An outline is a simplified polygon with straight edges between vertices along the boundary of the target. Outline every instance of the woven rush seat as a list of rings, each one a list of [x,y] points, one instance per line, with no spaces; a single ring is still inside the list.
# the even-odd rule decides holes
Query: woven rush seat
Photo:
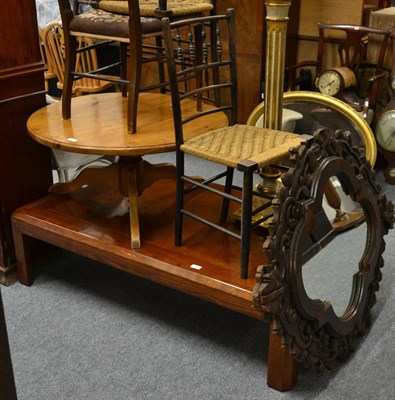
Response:
[[[167,8],[172,11],[172,16],[176,17],[178,16],[193,15],[211,11],[213,8],[213,4],[211,4],[210,0],[171,0],[167,2]],[[99,5],[100,9],[116,13],[128,14],[128,3],[124,0],[100,0]],[[156,16],[156,11],[158,7],[158,0],[139,0],[140,10],[141,17],[152,17]]]
[[[302,140],[300,135],[270,129],[260,128],[244,125],[235,125],[212,131],[189,140],[185,142],[179,147],[183,152],[234,168],[242,161],[248,160],[257,164],[259,168],[278,162],[288,155],[289,147],[298,147]]]
[[[96,9],[94,8],[74,16],[70,23],[69,30],[73,32],[88,33],[94,35],[99,35],[109,37],[125,38],[125,42],[129,42],[129,15],[120,14],[115,11],[110,10],[106,11],[102,9]],[[141,17],[141,30],[143,35],[147,35],[151,33],[156,33],[161,30],[161,23],[158,18],[150,17]],[[128,2],[124,1],[126,9],[128,9]]]

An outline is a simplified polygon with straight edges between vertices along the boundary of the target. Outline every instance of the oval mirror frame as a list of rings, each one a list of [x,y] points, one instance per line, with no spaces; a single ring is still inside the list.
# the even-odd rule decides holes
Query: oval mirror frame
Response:
[[[284,343],[296,360],[308,366],[315,365],[320,373],[326,368],[333,368],[335,361],[345,360],[353,349],[353,342],[355,337],[365,332],[370,320],[370,310],[375,302],[375,293],[378,289],[381,278],[381,269],[384,263],[382,255],[385,245],[383,237],[394,224],[394,206],[380,191],[375,175],[364,155],[363,149],[351,146],[351,139],[341,132],[334,133],[324,129],[314,133],[314,138],[308,141],[298,149],[290,149],[293,165],[289,171],[282,176],[283,185],[274,201],[274,214],[269,227],[269,234],[264,246],[270,260],[268,264],[258,267],[256,277],[257,281],[253,291],[254,307],[261,312],[264,319],[272,320],[275,332],[282,337]],[[337,316],[328,302],[310,299],[305,290],[302,277],[303,257],[303,245],[314,221],[314,212],[322,208],[322,200],[326,182],[334,175],[340,180],[352,198],[360,203],[365,213],[367,228],[367,237],[365,249],[353,278],[353,286],[349,304],[343,315]]]
[[[334,97],[317,92],[301,91],[295,91],[291,92],[285,92],[283,98],[283,104],[284,108],[288,104],[296,102],[303,102],[312,103],[329,108],[338,112],[354,125],[360,136],[364,144],[366,153],[366,157],[369,161],[372,167],[375,165],[377,154],[377,147],[374,135],[369,125],[352,107],[340,100]],[[246,123],[246,124],[255,126],[257,122],[264,112],[264,102],[262,102],[252,111]]]

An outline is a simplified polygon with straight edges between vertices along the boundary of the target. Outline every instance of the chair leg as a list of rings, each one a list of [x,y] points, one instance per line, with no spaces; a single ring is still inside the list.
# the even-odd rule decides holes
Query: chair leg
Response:
[[[251,221],[252,207],[253,174],[252,171],[246,171],[243,175],[242,205],[241,220],[241,238],[240,261],[240,268],[241,278],[246,279],[248,278],[248,266],[249,262],[250,242]]]
[[[224,191],[225,193],[230,194],[231,192],[233,181],[233,175],[234,169],[229,167],[228,166],[226,177]],[[221,225],[222,224],[227,220],[229,210],[230,200],[226,198],[223,199],[220,221]]]
[[[130,69],[129,83],[128,106],[128,133],[132,134],[136,132],[137,126],[137,117],[138,101],[140,89],[141,76],[142,64],[142,56],[141,51],[134,50],[133,52],[131,49],[131,57],[129,57],[130,66],[128,66]]]
[[[159,83],[164,83],[166,79],[165,76],[164,63],[160,61],[158,61],[158,73]],[[158,56],[162,54],[164,50],[161,50],[163,47],[162,37],[158,35],[155,39],[157,50]],[[165,86],[160,88],[160,92],[162,93],[166,93],[166,88]]]
[[[183,218],[182,210],[184,205],[184,186],[182,178],[184,174],[184,168],[185,160],[184,153],[178,150],[177,149],[176,156],[176,200],[175,223],[175,246],[181,246],[182,242]]]
[[[74,79],[73,71],[74,71],[76,63],[77,44],[77,38],[69,35],[65,35],[65,61],[64,82],[62,94],[62,117],[66,120],[71,118],[71,107],[72,91]]]
[[[121,79],[126,80],[127,80],[127,44],[125,43],[120,43],[119,52],[120,59],[121,63],[120,70],[120,75]],[[127,96],[127,86],[125,85],[121,85],[121,88],[122,96],[125,97]]]
[[[138,105],[139,89],[138,84],[135,77],[131,76],[129,87],[128,104],[128,133],[131,134],[135,133],[137,129],[137,113]]]

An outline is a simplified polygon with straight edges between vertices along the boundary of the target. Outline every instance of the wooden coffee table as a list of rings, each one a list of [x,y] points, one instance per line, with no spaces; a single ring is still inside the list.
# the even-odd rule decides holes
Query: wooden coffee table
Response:
[[[255,283],[255,268],[250,268],[249,279],[241,279],[239,271],[239,243],[237,239],[192,220],[185,224],[183,246],[174,247],[174,210],[175,194],[174,165],[151,165],[142,160],[142,155],[174,150],[170,97],[160,94],[142,94],[139,105],[138,132],[129,136],[126,126],[126,105],[119,94],[100,94],[73,99],[72,120],[62,121],[60,104],[51,105],[33,114],[28,121],[28,129],[32,137],[44,145],[65,150],[90,154],[119,155],[120,162],[110,167],[84,170],[73,182],[51,186],[51,194],[15,211],[12,218],[19,281],[29,286],[33,281],[33,267],[29,253],[29,237],[35,238],[127,272],[173,288],[255,318],[260,318],[260,314],[253,308],[252,296]],[[297,373],[295,360],[282,346],[282,339],[270,330],[267,385],[281,391],[290,390],[296,382]],[[197,207],[208,215],[219,215],[220,201],[214,194],[193,192],[188,200],[191,207]],[[267,263],[267,258],[261,247],[267,231],[253,230],[251,240],[251,265],[256,266]],[[208,127],[199,125],[191,127],[186,135],[193,135]],[[206,120],[208,126],[217,127],[223,125],[225,120]],[[125,194],[130,201],[130,211],[125,204]]]

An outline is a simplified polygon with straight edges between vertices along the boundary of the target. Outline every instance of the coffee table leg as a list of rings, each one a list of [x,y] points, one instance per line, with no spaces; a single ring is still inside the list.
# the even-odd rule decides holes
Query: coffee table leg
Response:
[[[274,333],[273,328],[273,321],[270,328],[268,364],[267,383],[270,387],[279,391],[286,391],[292,389],[296,382],[297,376],[297,366],[296,362],[287,349],[282,348],[282,338]]]
[[[14,220],[12,221],[13,229],[13,235],[17,265],[17,272],[19,281],[24,284],[29,286],[33,283],[32,274],[32,269],[30,253],[29,241],[29,237],[25,236],[20,230],[17,222]]]

